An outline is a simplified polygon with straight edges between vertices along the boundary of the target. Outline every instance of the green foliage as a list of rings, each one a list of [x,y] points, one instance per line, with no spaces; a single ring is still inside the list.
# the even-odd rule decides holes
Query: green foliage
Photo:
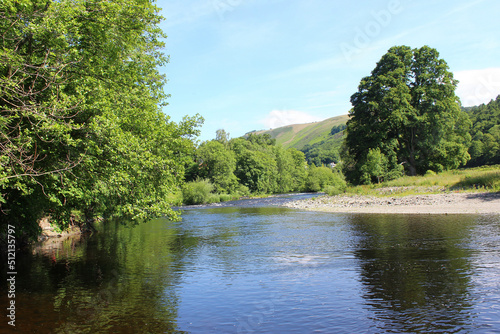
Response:
[[[399,177],[403,175],[403,166],[391,164],[391,160],[394,161],[394,157],[391,159],[381,152],[380,148],[377,147],[376,149],[369,149],[364,165],[361,166],[361,171],[362,175],[360,181],[364,184],[371,184],[375,179],[377,183],[385,180],[386,181],[394,179]]]
[[[436,172],[432,171],[433,170],[428,170],[425,174],[425,176],[432,176],[436,175]]]
[[[277,191],[277,173],[276,175],[277,165],[275,159],[271,154],[267,154],[267,152],[259,151],[247,150],[242,152],[243,154],[238,157],[238,161],[236,175],[241,182],[250,189],[251,192],[258,193],[273,193]]]
[[[347,188],[347,184],[343,175],[341,172],[335,172],[332,180],[332,184],[326,185],[323,190],[329,195],[332,196],[344,193],[345,192]]]
[[[494,185],[498,183],[498,177],[500,173],[500,165],[484,166],[472,168],[466,168],[447,171],[437,173],[433,171],[429,171],[423,176],[412,177],[406,176],[376,185],[379,187],[400,187],[406,189],[421,188],[425,190],[430,187],[437,187],[442,191],[443,189],[454,190],[472,190],[481,189],[495,191]]]
[[[437,50],[425,46],[416,50],[405,46],[398,46],[390,49],[377,64],[371,75],[362,79],[357,92],[350,98],[353,108],[350,113],[351,118],[347,123],[347,133],[345,141],[344,163],[346,175],[354,182],[359,182],[367,177],[366,164],[370,150],[379,148],[381,153],[387,157],[387,172],[395,177],[400,171],[402,162],[410,175],[421,174],[430,169],[436,171],[456,168],[466,163],[470,157],[467,151],[470,141],[469,129],[471,124],[466,114],[460,110],[458,99],[454,93],[457,83],[444,60],[440,59]],[[376,175],[368,173],[368,177]]]
[[[473,123],[471,132],[472,142],[469,152],[471,159],[468,164],[470,166],[476,166],[488,164],[496,164],[500,163],[500,94],[497,98],[486,105],[482,104],[482,105],[466,109]]]
[[[256,135],[252,135],[246,140],[239,138],[231,141],[231,145],[235,151],[237,163],[235,174],[238,178],[240,183],[246,186],[253,193],[283,193],[302,190],[305,182],[306,172],[306,164],[303,153],[294,149],[284,149],[278,145],[265,134],[261,139]]]
[[[215,187],[209,180],[205,179],[199,179],[199,180],[188,182],[184,185],[182,190],[183,196],[183,203],[188,205],[203,204],[219,202],[220,200],[217,194],[214,194]]]
[[[220,194],[219,196],[220,202],[224,202],[234,200],[232,199],[237,199],[237,197],[227,194]]]
[[[306,181],[305,190],[314,192],[321,191],[327,191],[331,194],[335,194],[343,192],[346,188],[346,182],[343,176],[340,172],[335,172],[331,169],[327,167],[316,167],[313,165],[309,167],[307,178]]]
[[[238,183],[237,179],[234,173],[236,166],[235,153],[226,146],[218,140],[214,140],[212,141],[204,142],[198,149],[196,152],[197,158],[196,162],[198,170],[195,177],[208,178],[215,186],[218,193],[233,193]]]
[[[304,153],[293,148],[289,148],[287,151],[290,156],[292,161],[291,178],[291,191],[301,191],[305,188],[305,184],[307,176],[307,167],[308,167],[306,162]]]
[[[250,189],[246,186],[242,184],[239,184],[236,189],[234,193],[235,196],[240,197],[250,196]]]
[[[87,221],[97,216],[128,216],[134,219],[142,219],[162,215],[175,219],[177,215],[170,207],[173,193],[179,188],[184,172],[184,166],[194,148],[192,140],[202,119],[198,117],[186,118],[177,125],[161,112],[166,96],[162,89],[167,79],[157,71],[169,61],[161,52],[164,36],[159,27],[160,20],[159,9],[150,1],[135,0],[103,1],[74,0],[21,2],[7,0],[0,3],[0,43],[0,109],[2,116],[0,123],[0,178],[2,221],[18,225],[17,230],[34,237],[38,231],[36,221],[43,216],[49,216],[62,229],[70,223],[72,210],[82,211]]]
[[[303,152],[307,160],[308,164],[314,164],[317,166],[329,164],[333,162],[338,163],[340,160],[339,149],[343,141],[343,131],[346,127],[347,115],[343,115],[324,120],[324,121],[307,124],[299,124],[287,126],[265,131],[254,132],[247,134],[247,136],[263,134],[268,135],[272,138],[276,139],[276,143],[283,145],[284,148],[294,148]]]
[[[251,194],[261,194],[284,193],[304,190],[307,173],[307,166],[304,154],[296,149],[285,149],[280,145],[276,145],[274,140],[268,135],[251,134],[247,139],[241,138],[230,139],[225,146],[221,141],[225,142],[224,138],[228,138],[225,131],[219,130],[215,140],[202,143],[196,151],[194,162],[191,162],[186,173],[186,181],[193,181],[199,179],[207,179],[215,186],[214,191],[220,194],[228,194],[232,196],[221,197],[221,201],[240,196],[247,196]]]
[[[366,159],[365,164],[361,168],[362,175],[362,179],[364,184],[371,184],[373,176],[377,179],[377,183],[380,183],[381,178],[387,173],[387,168],[388,160],[386,156],[382,153],[378,147],[375,149],[369,149]]]
[[[230,134],[228,133],[223,129],[220,129],[216,131],[216,136],[215,140],[219,142],[224,145],[225,148],[227,148],[229,144]]]
[[[339,125],[333,126],[331,130],[330,135],[334,136],[336,134],[341,132],[345,130],[347,126],[345,125],[347,124],[341,124]]]
[[[310,164],[314,164],[317,166],[324,165],[332,163],[338,163],[340,160],[339,149],[341,145],[343,136],[342,137],[342,133],[338,133],[335,135],[331,135],[326,139],[311,145],[307,144],[300,150],[304,153],[308,163]]]
[[[247,140],[251,143],[255,145],[262,146],[272,146],[276,145],[276,139],[273,139],[270,134],[263,134],[259,135],[251,133],[247,136]]]

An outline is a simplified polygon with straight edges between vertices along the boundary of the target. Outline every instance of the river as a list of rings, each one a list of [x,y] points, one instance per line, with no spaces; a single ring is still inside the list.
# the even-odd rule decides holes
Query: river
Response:
[[[158,219],[134,226],[117,221],[103,224],[96,234],[34,249],[17,255],[16,298],[16,331],[22,333],[375,333],[500,333],[500,217],[483,215],[383,215],[314,213],[274,206],[289,198],[233,202],[218,206],[203,206],[185,209],[181,223]],[[7,293],[4,288],[0,297],[2,305],[7,305]],[[4,317],[0,330],[11,328]]]

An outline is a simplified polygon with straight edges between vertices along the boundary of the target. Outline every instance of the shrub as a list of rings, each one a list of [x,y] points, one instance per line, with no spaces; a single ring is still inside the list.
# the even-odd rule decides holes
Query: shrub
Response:
[[[173,192],[166,197],[166,202],[174,206],[178,206],[182,205],[183,199],[182,193],[178,191],[174,192]]]
[[[347,184],[343,175],[343,174],[339,173],[333,173],[333,177],[331,179],[331,184],[327,185],[324,190],[326,192],[330,195],[327,190],[326,187],[328,187],[330,192],[333,194],[333,193],[338,194],[345,192],[346,188],[347,188]]]
[[[326,192],[327,190],[333,193],[340,193],[344,192],[347,186],[346,182],[343,175],[339,172],[333,172],[330,168],[324,167],[311,167],[308,174],[306,181],[306,190],[308,191],[317,192],[322,190]]]
[[[219,197],[217,194],[213,194],[214,186],[209,180],[203,179],[202,180],[198,179],[198,180],[186,183],[182,191],[183,195],[183,203],[188,205],[199,204],[203,204],[217,202],[219,201]]]
[[[224,202],[233,200],[234,197],[232,195],[226,194],[221,194],[219,195],[220,201],[220,202]]]
[[[248,187],[242,184],[239,184],[236,189],[234,193],[237,197],[248,196],[250,195],[250,191]]]
[[[324,191],[327,195],[332,196],[338,195],[344,192],[340,190],[340,189],[334,186],[328,185],[324,188]]]
[[[205,204],[215,203],[219,203],[221,201],[220,199],[220,195],[215,193],[211,193],[208,195],[207,202],[206,200]]]

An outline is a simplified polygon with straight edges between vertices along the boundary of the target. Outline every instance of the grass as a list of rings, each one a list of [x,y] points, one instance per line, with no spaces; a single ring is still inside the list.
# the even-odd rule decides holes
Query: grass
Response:
[[[492,171],[482,174],[470,175],[466,175],[464,179],[457,183],[454,187],[456,189],[478,189],[485,190],[500,191],[500,171]]]
[[[438,174],[428,173],[423,176],[406,176],[390,181],[379,184],[354,186],[348,187],[346,193],[350,194],[380,196],[401,196],[419,194],[427,194],[447,192],[476,192],[480,191],[491,192],[496,192],[500,191],[500,165],[493,165],[474,168],[466,168],[443,172]]]

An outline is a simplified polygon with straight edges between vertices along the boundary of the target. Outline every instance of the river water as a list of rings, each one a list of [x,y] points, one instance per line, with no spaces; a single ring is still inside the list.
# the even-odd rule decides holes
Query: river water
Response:
[[[500,217],[471,215],[373,215],[316,213],[277,207],[281,199],[234,202],[219,206],[195,207],[184,210],[182,223],[159,219],[135,226],[114,222],[104,224],[96,235],[39,248],[17,255],[16,308],[16,331],[22,333],[500,333]],[[2,305],[8,303],[5,288],[0,297]],[[0,330],[9,328],[5,317]]]

